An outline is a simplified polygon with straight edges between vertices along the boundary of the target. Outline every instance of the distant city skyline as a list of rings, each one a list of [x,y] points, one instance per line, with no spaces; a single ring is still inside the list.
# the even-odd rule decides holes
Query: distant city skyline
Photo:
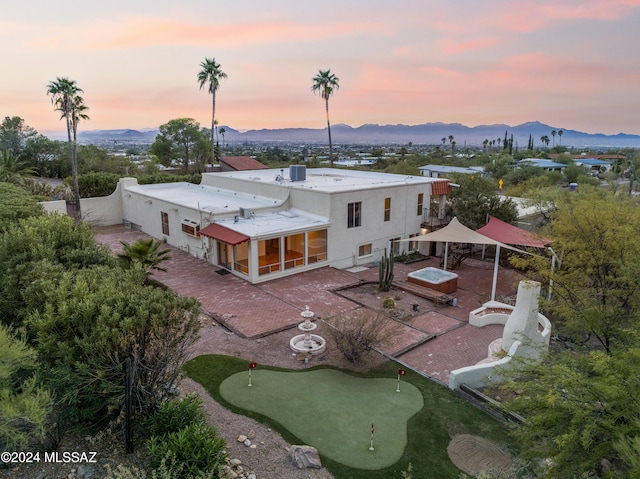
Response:
[[[501,123],[515,125],[531,121],[592,133],[640,133],[640,50],[640,0],[462,0],[454,3],[437,0],[352,0],[348,2],[328,0],[321,5],[291,0],[228,2],[147,0],[92,3],[31,1],[6,4],[0,19],[0,60],[3,66],[3,87],[0,91],[0,116],[19,116],[41,133],[62,132],[65,127],[46,94],[46,85],[57,77],[69,77],[82,88],[91,119],[80,124],[81,130],[154,128],[174,118],[191,117],[205,127],[211,123],[211,98],[206,89],[200,90],[196,76],[205,57],[214,57],[229,78],[222,81],[216,99],[216,120],[241,130],[267,128],[324,128],[324,102],[311,92],[312,78],[320,69],[329,69],[340,78],[340,88],[330,100],[331,124],[388,124],[459,123],[469,126]]]

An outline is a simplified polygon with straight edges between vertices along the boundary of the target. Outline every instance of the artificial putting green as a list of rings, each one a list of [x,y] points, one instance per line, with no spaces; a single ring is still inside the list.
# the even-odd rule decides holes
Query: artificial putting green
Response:
[[[421,392],[411,383],[400,382],[400,392],[396,392],[398,380],[389,378],[358,378],[333,369],[288,372],[254,369],[251,380],[252,386],[248,387],[248,372],[232,374],[220,384],[219,392],[225,400],[237,407],[267,416],[278,422],[305,443],[316,447],[321,454],[335,461],[355,468],[372,470],[388,467],[400,459],[407,443],[407,421],[423,408],[424,402]],[[370,450],[371,423],[375,424],[374,451]]]

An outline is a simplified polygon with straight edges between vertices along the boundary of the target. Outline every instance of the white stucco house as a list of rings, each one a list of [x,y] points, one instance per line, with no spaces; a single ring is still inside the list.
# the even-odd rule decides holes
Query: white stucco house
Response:
[[[424,220],[430,216],[431,195],[439,195],[439,203],[443,205],[450,188],[448,180],[423,177],[327,168],[308,169],[304,166],[294,165],[287,170],[275,169],[203,173],[201,184],[177,183],[139,185],[134,177],[121,179],[115,192],[110,197],[81,199],[82,219],[94,225],[122,224],[144,232],[222,268],[253,283],[257,283],[324,266],[344,268],[370,263],[381,257],[385,249],[399,252],[418,248],[419,243],[391,243],[424,233]]]

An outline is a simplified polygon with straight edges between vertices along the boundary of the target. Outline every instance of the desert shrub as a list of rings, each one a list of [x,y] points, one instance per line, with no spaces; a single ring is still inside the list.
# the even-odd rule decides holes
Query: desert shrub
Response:
[[[188,478],[208,476],[213,478],[224,477],[223,469],[227,455],[225,450],[226,444],[223,438],[219,437],[215,429],[206,423],[201,401],[197,396],[193,395],[184,398],[165,402],[151,418],[151,426],[153,433],[148,442],[147,449],[149,460],[149,465],[156,473],[168,473],[166,477],[179,478]]]
[[[190,394],[179,399],[174,400],[164,401],[157,412],[151,416],[149,422],[150,432],[152,436],[161,436],[182,429],[187,426],[194,423],[205,423],[205,415],[202,406],[202,401],[197,394]]]
[[[395,308],[396,304],[394,299],[390,297],[385,297],[383,300],[382,305],[384,309],[391,309]]]
[[[46,385],[51,388],[63,409],[60,414],[64,419],[97,422],[107,422],[120,414],[124,391],[123,368],[127,359],[131,359],[133,379],[133,394],[135,405],[143,411],[154,411],[169,394],[170,387],[174,384],[187,357],[187,350],[197,340],[199,304],[196,299],[179,297],[171,291],[144,285],[144,272],[104,266],[98,266],[74,271],[66,271],[54,278],[41,278],[35,281],[34,291],[39,285],[44,306],[27,314],[26,323],[30,332],[34,335]]]
[[[332,322],[330,331],[338,349],[349,362],[356,363],[371,351],[388,343],[399,334],[399,329],[386,316],[369,312],[365,310],[360,310],[355,312],[346,313],[335,318]]]

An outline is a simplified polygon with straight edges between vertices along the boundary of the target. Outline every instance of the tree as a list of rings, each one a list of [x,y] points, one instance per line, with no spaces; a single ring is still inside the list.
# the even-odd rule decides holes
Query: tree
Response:
[[[549,137],[547,135],[543,135],[540,139],[543,144],[548,147],[548,145],[550,141]]]
[[[47,93],[51,96],[51,100],[55,107],[55,111],[59,111],[61,115],[61,119],[64,118],[66,123],[72,170],[74,198],[79,212],[80,204],[80,196],[78,182],[78,171],[76,154],[77,140],[77,132],[78,124],[81,119],[86,120],[90,119],[85,112],[88,108],[84,103],[84,99],[79,95],[84,91],[77,86],[76,81],[61,77],[57,77],[56,80],[49,83],[47,89]]]
[[[551,133],[553,139],[553,143],[552,146],[555,146],[555,137],[557,133],[556,130],[552,130]]]
[[[220,127],[218,130],[219,133],[222,137],[223,142],[222,144],[222,148],[224,151],[225,140],[225,136],[226,130],[224,127]]]
[[[10,150],[16,158],[20,157],[22,152],[25,147],[28,140],[36,136],[37,132],[32,128],[26,125],[23,119],[17,116],[10,117],[6,116],[0,125],[0,150]]]
[[[119,262],[126,268],[140,268],[148,278],[154,270],[166,272],[166,268],[160,266],[161,263],[170,259],[170,249],[159,249],[165,242],[152,238],[140,238],[132,244],[122,240],[120,242],[123,247],[123,252],[117,255]]]
[[[31,309],[26,318],[29,330],[33,332],[45,383],[54,392],[63,411],[63,419],[86,421],[103,424],[119,416],[123,406],[124,384],[124,366],[127,359],[132,363],[133,405],[145,415],[156,409],[170,393],[188,356],[188,349],[197,340],[199,305],[196,299],[179,297],[169,289],[145,285],[145,273],[135,269],[126,270],[106,265],[67,271],[54,278],[42,276],[34,280],[33,288],[40,290],[43,306]]]
[[[627,343],[628,328],[640,328],[640,262],[636,253],[640,248],[640,211],[634,201],[623,195],[616,195],[598,188],[584,187],[579,191],[557,197],[557,209],[552,219],[549,235],[554,238],[553,249],[563,256],[562,267],[553,272],[553,303],[549,305],[549,311],[556,320],[554,326],[559,333],[573,337],[575,342],[594,338],[603,350],[610,353]],[[551,277],[549,262],[532,257],[527,262],[529,269],[548,282]]]
[[[476,175],[458,174],[460,175],[452,175],[452,180],[461,186],[454,189],[451,196],[451,206],[453,214],[462,223],[472,229],[477,229],[485,225],[489,214],[509,223],[514,223],[518,217],[516,205],[509,199],[502,200],[496,191],[495,181]]]
[[[333,167],[333,153],[331,132],[331,128],[329,118],[329,99],[335,91],[339,90],[339,78],[329,70],[319,70],[318,74],[312,78],[313,83],[312,90],[315,93],[319,92],[321,98],[325,100],[325,104],[327,124],[329,145],[329,153],[330,167]]]
[[[563,133],[564,133],[562,129],[559,129],[557,133],[558,133],[559,139],[559,143],[560,147],[562,145],[561,140]]]
[[[208,91],[212,96],[212,112],[211,135],[211,158],[210,158],[212,165],[215,161],[215,143],[214,138],[216,121],[215,117],[216,99],[216,93],[220,85],[220,80],[228,77],[221,69],[221,65],[216,62],[214,58],[206,58],[200,65],[201,69],[197,76],[201,89],[206,85],[208,85]]]
[[[545,356],[542,362],[525,362],[508,374],[511,380],[502,387],[504,396],[510,398],[505,406],[525,417],[525,422],[511,431],[521,446],[521,454],[534,463],[545,464],[537,477],[637,477],[640,456],[637,442],[640,435],[640,409],[637,404],[640,393],[640,380],[636,372],[636,366],[640,360],[640,337],[631,333],[633,346],[616,351],[610,355],[602,351],[579,352],[567,351]],[[629,472],[635,465],[635,474]]]
[[[182,163],[185,169],[185,173],[189,171],[189,165],[198,159],[198,155],[199,149],[203,135],[198,122],[190,118],[181,118],[171,120],[159,127],[159,133],[151,147],[150,152],[158,157],[163,164],[170,165],[174,160]]]

